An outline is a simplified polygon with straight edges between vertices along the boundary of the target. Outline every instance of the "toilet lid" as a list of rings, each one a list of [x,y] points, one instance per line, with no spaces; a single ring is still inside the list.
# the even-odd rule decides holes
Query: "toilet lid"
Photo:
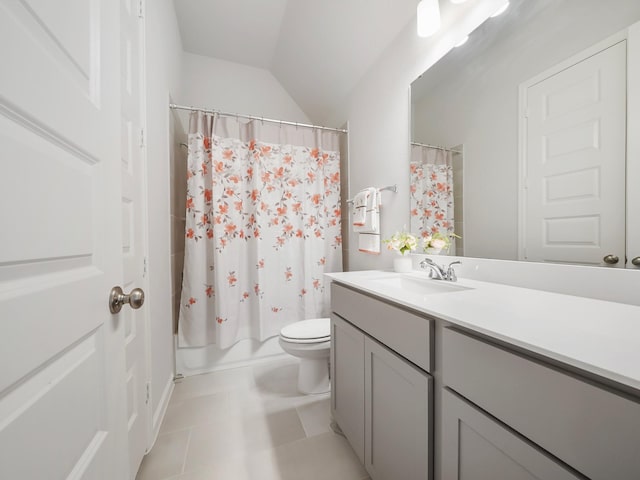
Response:
[[[320,318],[318,319],[314,319],[299,321],[285,327],[281,331],[281,336],[288,339],[297,340],[328,340],[330,337],[330,318]]]

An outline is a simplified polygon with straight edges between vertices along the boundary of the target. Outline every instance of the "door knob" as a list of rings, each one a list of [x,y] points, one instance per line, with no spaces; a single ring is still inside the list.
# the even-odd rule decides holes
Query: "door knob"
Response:
[[[619,257],[615,255],[609,254],[604,257],[603,260],[606,264],[613,265],[618,263],[619,261]]]
[[[139,288],[133,289],[129,294],[125,294],[120,286],[116,286],[111,289],[109,297],[109,309],[112,314],[119,313],[124,304],[129,304],[134,309],[138,309],[143,305],[145,296],[143,290]]]
[[[631,263],[635,266],[640,267],[640,256],[636,257],[634,257],[631,261]]]

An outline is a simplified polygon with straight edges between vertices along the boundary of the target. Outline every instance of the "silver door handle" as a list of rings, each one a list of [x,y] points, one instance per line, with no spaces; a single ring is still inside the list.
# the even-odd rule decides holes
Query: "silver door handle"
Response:
[[[111,313],[114,314],[120,312],[124,304],[129,304],[134,309],[138,309],[143,305],[145,297],[143,290],[139,288],[133,289],[129,294],[125,294],[120,286],[116,286],[111,289],[109,297],[109,308]]]
[[[635,266],[640,267],[640,256],[636,257],[634,257],[631,261],[631,263]]]
[[[617,264],[619,261],[619,257],[615,255],[609,254],[604,257],[603,260],[605,263],[610,265]]]

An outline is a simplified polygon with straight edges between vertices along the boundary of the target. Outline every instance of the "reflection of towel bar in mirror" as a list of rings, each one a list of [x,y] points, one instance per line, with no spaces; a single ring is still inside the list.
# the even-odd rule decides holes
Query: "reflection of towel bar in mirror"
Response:
[[[377,189],[379,192],[384,191],[391,191],[395,193],[397,193],[397,184],[392,185],[383,187]],[[349,199],[345,202],[349,205],[353,204],[354,200],[353,199]]]

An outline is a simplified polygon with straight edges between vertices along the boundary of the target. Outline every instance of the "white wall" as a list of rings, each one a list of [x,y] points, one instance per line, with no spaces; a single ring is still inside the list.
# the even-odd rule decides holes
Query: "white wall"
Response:
[[[190,106],[204,107],[233,113],[246,114],[302,123],[310,123],[309,119],[274,76],[267,70],[185,52],[183,57],[182,76],[185,87],[178,102]]]
[[[174,365],[174,352],[171,311],[170,220],[170,159],[172,143],[170,136],[170,114],[168,106],[171,96],[179,93],[181,82],[180,72],[182,49],[172,0],[155,0],[146,4],[146,73],[147,85],[146,108],[147,124],[146,128],[147,158],[148,222],[148,272],[149,282],[146,306],[149,310],[149,334],[151,378],[151,397],[153,416],[153,433],[157,433],[173,385]]]
[[[223,60],[206,57],[184,52],[181,72],[184,89],[180,96],[175,98],[177,103],[186,105],[302,123],[311,123],[307,116],[268,70],[248,66]],[[261,343],[253,340],[244,340],[225,350],[221,350],[214,345],[200,348],[178,348],[176,361],[178,374],[189,375],[254,363],[275,356],[284,355],[276,337]],[[188,130],[188,112],[177,112],[187,132]],[[174,181],[186,182],[186,177],[175,174]],[[181,140],[176,139],[173,143],[177,145]]]
[[[428,80],[438,86],[429,90],[415,107],[414,138],[419,142],[451,146],[464,143],[465,179],[464,191],[466,220],[464,238],[467,256],[516,260],[518,235],[518,85],[581,51],[622,30],[640,19],[640,2],[617,1],[612,3],[595,0],[583,0],[579,3],[545,0],[551,8],[545,8],[532,20],[527,18],[506,35],[500,35],[498,45],[492,43],[492,21],[482,28],[487,33],[477,49],[468,44],[447,56],[446,71],[434,78],[435,72],[427,72],[421,81]],[[516,8],[505,21],[516,22]],[[580,18],[580,22],[567,22],[574,14]],[[526,10],[531,5],[522,4]]]

